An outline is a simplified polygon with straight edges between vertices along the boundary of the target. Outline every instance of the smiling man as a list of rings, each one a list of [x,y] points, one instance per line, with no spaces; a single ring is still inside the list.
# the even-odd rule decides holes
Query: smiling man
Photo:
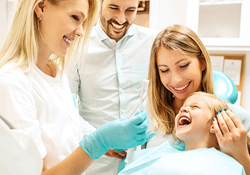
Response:
[[[136,16],[137,8],[138,4],[138,0],[115,1],[111,0],[103,0],[102,4],[100,20],[100,24],[102,29],[109,37],[109,38],[113,39],[117,42],[123,37],[132,24]]]
[[[151,48],[153,42],[158,33],[158,31],[133,24],[136,16],[139,0],[101,0],[100,18],[92,32],[86,57],[81,59],[77,64],[69,69],[68,75],[72,93],[77,93],[79,100],[78,108],[81,116],[96,128],[98,128],[105,123],[117,119],[124,119],[132,117],[139,109],[140,90],[142,85],[143,79],[147,79],[148,73],[148,67]],[[126,155],[125,151],[120,153],[109,151],[106,155],[102,157],[91,166],[86,172],[89,174],[96,174],[100,175],[105,174],[109,175],[116,174],[121,160]],[[144,97],[147,95],[144,92]]]

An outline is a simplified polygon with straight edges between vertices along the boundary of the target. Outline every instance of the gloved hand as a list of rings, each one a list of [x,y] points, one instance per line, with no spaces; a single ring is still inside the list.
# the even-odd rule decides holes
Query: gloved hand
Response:
[[[97,130],[90,134],[79,143],[82,149],[89,154],[90,158],[97,159],[101,156],[107,152],[107,150],[112,148],[118,150],[124,150],[138,146],[143,144],[154,136],[153,131],[147,134],[147,130],[149,121],[148,120],[146,111],[142,111],[142,112],[128,119],[120,119],[116,120],[106,123],[99,128]]]

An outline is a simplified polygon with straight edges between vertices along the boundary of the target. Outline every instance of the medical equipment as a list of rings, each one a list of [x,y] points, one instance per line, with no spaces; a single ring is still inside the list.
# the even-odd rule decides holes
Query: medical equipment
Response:
[[[226,74],[222,72],[217,70],[213,70],[214,87],[215,91],[215,95],[219,98],[226,101],[227,102],[233,104],[237,101],[238,96],[238,92],[236,87],[232,81]]]
[[[139,111],[140,113],[143,109],[143,106],[142,108],[143,105],[142,106],[143,103],[143,94],[147,91],[149,82],[149,80],[143,79],[143,81],[140,93],[140,100],[139,107]]]
[[[149,81],[150,80],[143,79],[142,85],[140,93],[139,109],[138,113],[139,111],[140,113],[143,109],[143,96],[145,93],[146,92],[147,92]],[[135,148],[128,150],[127,153],[126,157],[123,158],[120,164],[118,171],[118,174],[123,168],[124,170],[125,164],[127,164],[130,158],[130,156],[132,152],[132,151],[136,150],[135,151],[141,150],[142,145],[140,145]]]
[[[139,112],[143,110],[143,95],[146,91],[147,92],[149,81],[150,80],[143,79],[143,81],[140,93],[140,97],[139,108]],[[136,151],[141,150],[141,145],[136,147]]]

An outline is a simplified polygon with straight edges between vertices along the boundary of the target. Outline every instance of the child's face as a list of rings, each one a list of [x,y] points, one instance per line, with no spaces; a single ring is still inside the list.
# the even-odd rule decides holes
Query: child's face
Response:
[[[208,102],[209,100],[208,98],[200,95],[193,95],[187,99],[176,116],[175,120],[176,132],[176,136],[184,142],[191,139],[192,140],[204,140],[204,138],[210,134],[210,129],[212,125],[212,116]]]

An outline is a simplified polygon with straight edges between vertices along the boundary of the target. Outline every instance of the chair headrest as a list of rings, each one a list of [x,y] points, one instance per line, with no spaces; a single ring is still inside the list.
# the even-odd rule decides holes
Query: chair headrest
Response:
[[[216,70],[213,70],[213,74],[214,84],[215,94],[217,97],[230,103],[233,104],[237,101],[238,96],[238,92],[236,87],[232,80],[224,73],[220,71]]]

